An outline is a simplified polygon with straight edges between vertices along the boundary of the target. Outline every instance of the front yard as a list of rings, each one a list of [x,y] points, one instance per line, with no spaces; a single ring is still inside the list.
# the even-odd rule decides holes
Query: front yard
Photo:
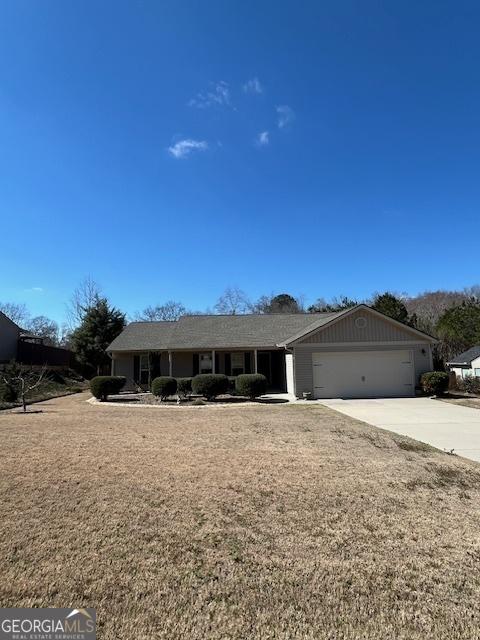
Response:
[[[0,414],[0,599],[2,606],[91,606],[97,608],[98,638],[108,640],[322,639],[478,638],[480,582],[480,466],[443,453],[417,442],[375,429],[319,405],[293,405],[171,408],[160,411],[86,404],[86,393],[33,406],[39,414]]]

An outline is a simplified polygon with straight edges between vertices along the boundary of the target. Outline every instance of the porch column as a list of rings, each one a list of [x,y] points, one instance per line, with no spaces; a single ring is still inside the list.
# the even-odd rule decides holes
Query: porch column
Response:
[[[212,373],[214,374],[216,373],[215,368],[215,350],[212,350]]]
[[[254,352],[254,373],[257,374],[258,372],[258,356],[257,349],[255,349]]]
[[[115,359],[112,353],[111,360],[111,375],[114,376],[115,376]]]
[[[169,376],[172,377],[173,373],[173,363],[172,352],[170,351],[168,351],[169,369]]]

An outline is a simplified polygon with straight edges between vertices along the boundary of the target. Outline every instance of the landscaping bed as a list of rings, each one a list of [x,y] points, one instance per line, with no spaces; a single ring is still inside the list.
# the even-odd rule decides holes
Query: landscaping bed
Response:
[[[224,403],[236,403],[249,401],[256,401],[267,392],[267,378],[260,374],[242,374],[232,378],[222,374],[198,374],[192,378],[174,378],[170,376],[158,376],[149,383],[150,393],[125,394],[122,390],[126,383],[126,378],[122,376],[95,376],[90,382],[90,389],[94,397],[99,401],[120,403],[122,397],[133,404],[154,404],[199,405]]]
[[[114,395],[109,395],[107,400],[102,402],[102,404],[128,404],[133,406],[137,405],[147,405],[167,407],[180,407],[211,406],[240,404],[250,402],[269,404],[287,402],[287,400],[272,397],[266,398],[258,398],[251,400],[244,396],[229,394],[223,394],[218,396],[214,399],[208,400],[203,397],[194,395],[184,398],[177,396],[170,396],[163,400],[149,392],[137,393],[131,393],[126,392]]]

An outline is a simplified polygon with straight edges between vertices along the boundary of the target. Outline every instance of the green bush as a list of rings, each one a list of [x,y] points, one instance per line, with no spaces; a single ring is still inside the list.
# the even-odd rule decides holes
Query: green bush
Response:
[[[118,394],[125,384],[126,378],[122,376],[96,376],[90,380],[90,389],[94,397],[102,401],[108,400],[108,395]]]
[[[166,376],[161,376],[156,378],[152,381],[151,388],[152,394],[158,397],[163,401],[177,392],[177,381],[175,378]]]
[[[177,390],[178,394],[185,398],[192,394],[192,378],[188,377],[183,378],[177,378]]]
[[[195,394],[200,395],[210,400],[214,399],[217,396],[228,392],[229,382],[227,376],[223,374],[197,374],[192,381],[192,390]]]
[[[265,376],[261,374],[242,374],[236,377],[236,390],[240,395],[249,397],[251,400],[265,394],[267,390],[267,380]]]
[[[441,371],[425,372],[421,377],[421,386],[424,392],[431,395],[442,395],[447,391],[449,384],[449,374]]]

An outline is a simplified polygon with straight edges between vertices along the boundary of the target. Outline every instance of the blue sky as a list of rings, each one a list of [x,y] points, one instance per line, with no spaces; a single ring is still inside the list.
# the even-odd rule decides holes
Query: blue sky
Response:
[[[65,304],[75,286],[87,274],[99,282],[114,304],[129,312],[173,298],[196,310],[213,305],[226,285],[238,286],[254,297],[275,291],[304,295],[307,301],[343,294],[359,298],[384,289],[414,293],[427,289],[461,288],[478,281],[480,125],[480,6],[474,2],[300,2],[257,1],[87,2],[1,0],[0,11],[0,300],[26,302],[32,312],[63,320]]]

